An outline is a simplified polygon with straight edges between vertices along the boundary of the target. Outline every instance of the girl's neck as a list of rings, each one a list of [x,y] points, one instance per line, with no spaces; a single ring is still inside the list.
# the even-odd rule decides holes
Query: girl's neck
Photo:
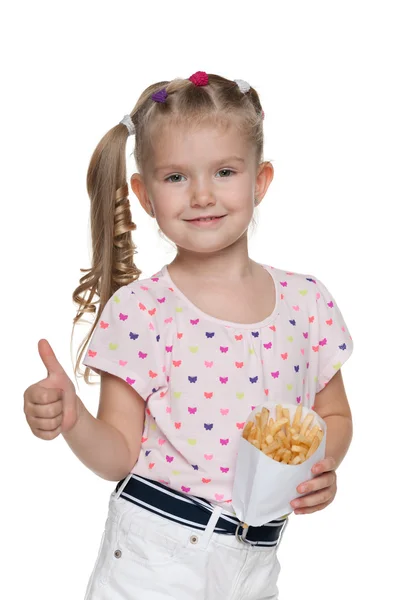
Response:
[[[167,266],[172,278],[174,275],[188,277],[195,276],[197,280],[213,282],[220,280],[222,276],[228,279],[232,282],[240,282],[252,278],[259,273],[260,265],[251,259],[248,255],[247,248],[234,249],[231,247],[215,253],[195,253],[186,251],[179,251],[174,260]]]

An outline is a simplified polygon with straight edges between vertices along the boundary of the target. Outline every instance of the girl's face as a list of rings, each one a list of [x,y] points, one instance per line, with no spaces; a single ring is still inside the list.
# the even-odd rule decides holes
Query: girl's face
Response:
[[[131,184],[142,205],[148,213],[152,206],[160,228],[168,238],[174,242],[179,249],[195,252],[215,252],[233,244],[247,231],[253,215],[255,196],[260,203],[273,176],[273,169],[269,162],[256,165],[254,149],[233,126],[223,130],[210,125],[203,126],[189,131],[181,127],[159,131],[153,143],[153,153],[146,166],[143,178],[138,174],[132,175]],[[199,226],[189,221],[207,215],[222,217],[211,225]]]

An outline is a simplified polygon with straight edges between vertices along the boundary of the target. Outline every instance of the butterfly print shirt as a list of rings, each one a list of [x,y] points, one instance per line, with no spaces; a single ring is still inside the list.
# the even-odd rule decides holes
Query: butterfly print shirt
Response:
[[[312,408],[315,396],[344,364],[353,351],[353,342],[340,310],[331,294],[322,282],[314,276],[286,271],[263,264],[273,278],[275,286],[275,307],[272,313],[260,323],[244,324],[223,321],[201,311],[173,284],[166,265],[152,277],[137,280],[118,289],[107,302],[91,338],[83,363],[99,374],[104,371],[122,378],[142,396],[146,404],[144,425],[140,455],[131,472],[160,482],[183,493],[204,498],[228,512],[234,512],[231,505],[234,474],[239,441],[246,419],[255,406],[269,400],[278,403],[300,403]]]

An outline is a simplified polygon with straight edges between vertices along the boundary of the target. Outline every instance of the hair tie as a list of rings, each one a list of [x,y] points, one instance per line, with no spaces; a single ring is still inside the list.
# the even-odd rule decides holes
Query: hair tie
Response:
[[[208,84],[209,83],[209,79],[207,73],[203,71],[197,71],[188,78],[194,85],[199,86],[204,86]]]
[[[166,100],[168,96],[168,94],[166,90],[166,88],[162,88],[162,89],[158,91],[151,96],[154,101],[157,102],[164,103]]]
[[[235,79],[234,81],[238,86],[240,90],[243,94],[247,93],[250,89],[251,87],[249,83],[243,80],[239,79]]]
[[[126,125],[127,129],[128,129],[129,135],[131,135],[135,134],[135,127],[130,115],[128,114],[124,116],[124,118],[118,123]]]

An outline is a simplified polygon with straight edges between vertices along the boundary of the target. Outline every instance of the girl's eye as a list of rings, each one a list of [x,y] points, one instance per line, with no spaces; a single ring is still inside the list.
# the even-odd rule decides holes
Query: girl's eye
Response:
[[[165,179],[165,181],[169,181],[172,183],[176,182],[177,183],[181,182],[176,179],[172,181],[170,180],[174,177],[184,177],[181,175],[177,174],[173,174]],[[221,169],[218,173],[226,172],[230,173],[234,173],[234,171],[230,169]],[[223,179],[225,177],[224,175]]]
[[[178,174],[174,174],[165,179],[165,181],[170,181],[172,177],[182,177],[182,176]],[[178,182],[180,181],[175,181],[177,180],[173,181],[170,183]]]
[[[227,172],[234,173],[234,171],[230,169],[222,169],[218,172],[220,173],[223,172]]]

